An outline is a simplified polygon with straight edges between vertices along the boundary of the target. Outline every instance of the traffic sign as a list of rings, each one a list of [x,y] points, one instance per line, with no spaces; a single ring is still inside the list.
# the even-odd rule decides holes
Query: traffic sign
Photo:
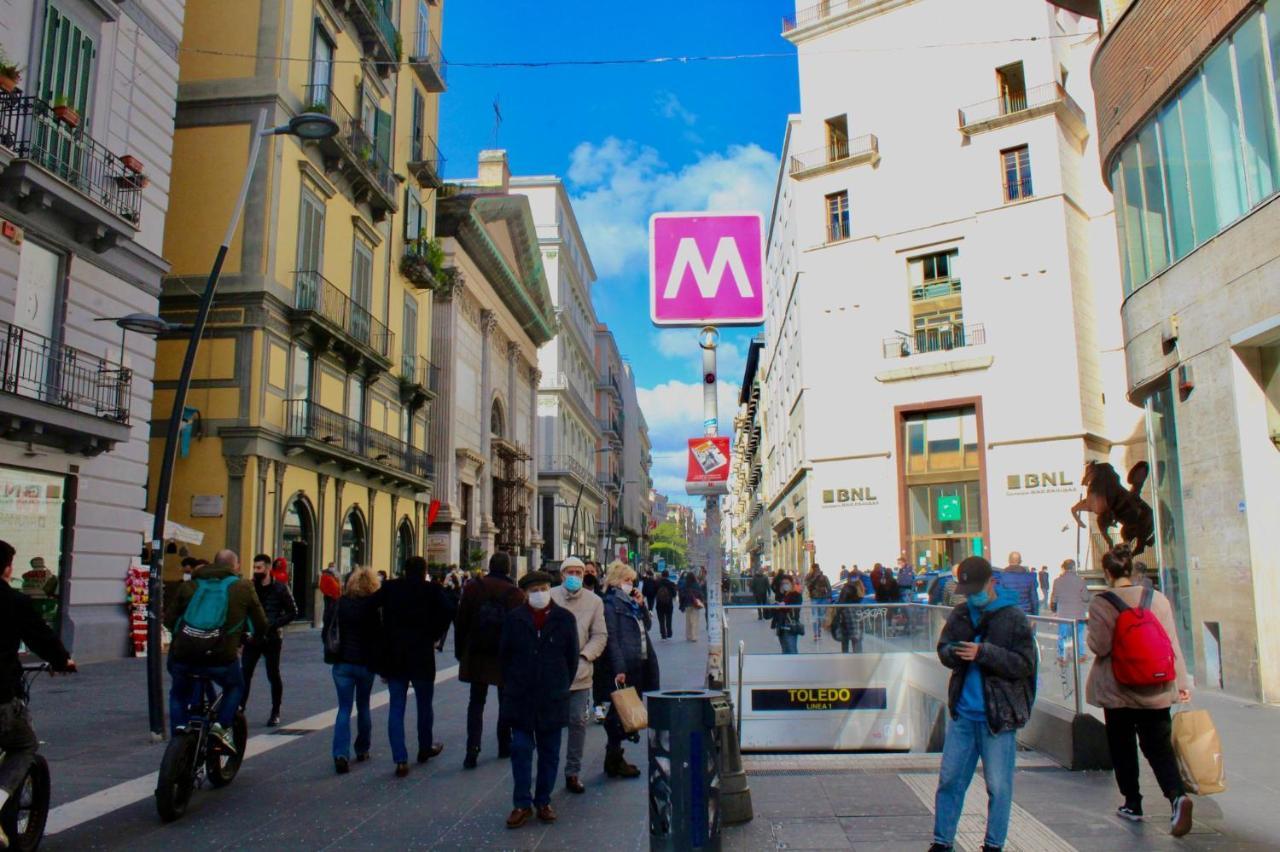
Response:
[[[760,213],[673,212],[654,214],[650,220],[650,294],[651,318],[654,324],[668,326],[753,325],[764,322],[764,246],[763,217]]]

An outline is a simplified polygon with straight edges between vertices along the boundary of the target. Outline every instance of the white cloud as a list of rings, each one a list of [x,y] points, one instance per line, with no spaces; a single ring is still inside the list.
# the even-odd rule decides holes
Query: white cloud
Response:
[[[698,343],[699,329],[680,329],[670,328],[657,331],[652,336],[653,345],[657,352],[666,358],[687,360],[690,375],[699,368],[701,348]],[[732,381],[741,379],[745,366],[745,357],[735,343],[721,342],[717,347],[717,371],[722,378]]]
[[[690,128],[697,123],[697,115],[688,110],[681,102],[675,93],[666,91],[659,94],[656,100],[656,107],[659,114],[666,118],[679,121]]]
[[[694,162],[676,171],[663,162],[655,148],[610,136],[599,144],[583,141],[571,154],[568,176],[574,188],[573,204],[596,270],[602,279],[646,268],[648,218],[652,213],[671,210],[759,210],[767,215],[778,168],[777,157],[756,145],[731,145],[723,152],[704,153]]]

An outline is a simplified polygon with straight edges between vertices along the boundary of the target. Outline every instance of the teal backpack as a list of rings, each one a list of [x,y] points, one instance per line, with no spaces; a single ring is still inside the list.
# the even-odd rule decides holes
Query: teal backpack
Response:
[[[221,650],[226,636],[236,632],[244,625],[243,620],[229,629],[226,624],[228,609],[229,588],[241,580],[239,576],[234,575],[219,579],[200,579],[196,581],[196,590],[185,611],[178,621],[173,641],[175,652],[183,661],[197,664],[206,663]]]

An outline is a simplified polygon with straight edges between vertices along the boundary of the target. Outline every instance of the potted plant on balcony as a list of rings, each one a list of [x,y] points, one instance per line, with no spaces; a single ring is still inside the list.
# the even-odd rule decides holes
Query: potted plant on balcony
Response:
[[[81,118],[79,114],[71,105],[69,98],[65,95],[60,95],[55,100],[53,104],[53,112],[56,118],[70,128],[74,129],[79,125]]]
[[[430,239],[420,232],[418,238],[406,242],[399,266],[401,274],[413,284],[425,287],[433,287],[436,283],[435,272],[443,263],[443,250],[438,241]]]
[[[136,174],[140,174],[144,171],[144,167],[141,161],[132,155],[122,155],[121,161],[125,169]]]
[[[16,90],[21,80],[21,70],[18,64],[9,59],[3,48],[0,48],[0,89],[9,94]]]
[[[303,112],[308,113],[329,114],[329,106],[326,102],[317,100],[309,103],[304,106]]]

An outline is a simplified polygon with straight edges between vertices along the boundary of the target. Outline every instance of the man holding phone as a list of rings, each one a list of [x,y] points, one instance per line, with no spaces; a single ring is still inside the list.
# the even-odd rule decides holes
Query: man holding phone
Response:
[[[1027,724],[1035,696],[1037,656],[1032,625],[1015,601],[998,596],[991,564],[981,557],[972,555],[957,566],[957,593],[967,597],[951,611],[936,647],[940,661],[952,671],[949,686],[949,719],[936,796],[934,836],[930,852],[945,852],[952,849],[967,789],[981,757],[989,804],[983,852],[996,852],[1004,847],[1011,813],[1016,749],[1016,731]]]

